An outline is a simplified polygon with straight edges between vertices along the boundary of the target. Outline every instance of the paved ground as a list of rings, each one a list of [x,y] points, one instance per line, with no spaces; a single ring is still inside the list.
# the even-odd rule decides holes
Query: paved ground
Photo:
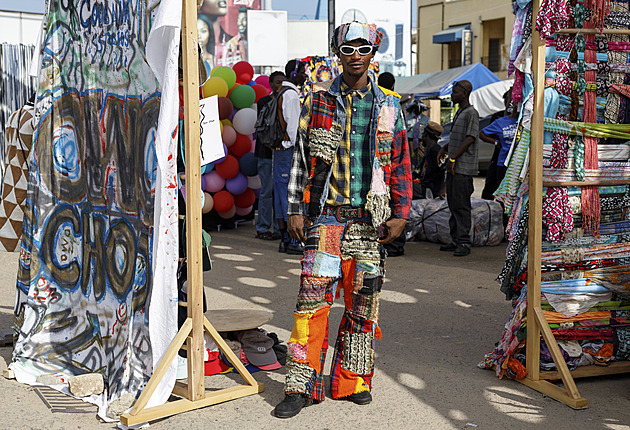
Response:
[[[630,428],[630,378],[626,376],[610,377],[578,381],[578,388],[591,404],[587,410],[575,411],[516,382],[498,380],[491,371],[480,370],[475,366],[499,338],[511,309],[494,280],[503,263],[504,246],[473,249],[471,256],[459,259],[438,251],[438,245],[424,242],[407,243],[405,256],[388,259],[387,279],[382,296],[381,321],[383,339],[378,342],[372,405],[362,406],[328,399],[322,404],[306,408],[295,418],[281,421],[271,416],[271,409],[282,399],[283,371],[255,373],[253,377],[267,385],[264,393],[164,419],[151,425],[157,429],[200,428],[301,428],[318,429],[359,427],[373,429],[404,425],[422,429],[481,428],[532,428],[536,426],[561,429],[592,428],[617,430]],[[276,332],[285,342],[289,337],[300,269],[299,258],[277,253],[277,243],[254,240],[255,228],[251,225],[212,233],[213,270],[204,275],[210,309],[234,308],[263,309],[274,312],[274,319],[263,328]],[[112,424],[98,423],[94,408],[83,413],[51,413],[30,387],[0,378],[2,429],[74,429],[113,428]],[[0,254],[0,327],[10,327],[17,254]],[[206,377],[207,388],[221,388],[239,382],[239,376]],[[337,303],[331,312],[331,327],[337,328],[343,308]],[[10,360],[10,348],[0,348],[0,355]]]

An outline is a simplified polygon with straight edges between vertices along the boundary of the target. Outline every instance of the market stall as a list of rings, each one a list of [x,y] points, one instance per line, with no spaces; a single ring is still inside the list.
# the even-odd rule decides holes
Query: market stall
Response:
[[[507,298],[513,300],[513,310],[497,348],[486,356],[480,367],[495,369],[499,377],[510,377],[576,409],[587,407],[588,401],[580,395],[573,378],[629,372],[630,280],[628,273],[630,250],[628,233],[630,200],[628,186],[630,179],[627,85],[630,12],[627,1],[595,2],[534,1],[518,2],[509,69],[515,72],[514,100],[524,104],[519,129],[506,176],[495,194],[511,214],[508,229],[509,244],[505,266],[498,279]],[[562,386],[552,383],[562,379]]]

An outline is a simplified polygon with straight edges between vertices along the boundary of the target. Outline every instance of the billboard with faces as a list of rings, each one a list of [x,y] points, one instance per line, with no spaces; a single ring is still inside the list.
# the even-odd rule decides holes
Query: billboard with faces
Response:
[[[359,2],[351,0],[335,0],[335,26],[352,21],[356,21],[375,24],[383,34],[383,39],[379,50],[374,59],[380,63],[380,72],[387,71],[397,76],[411,75],[411,0],[363,0]],[[387,11],[386,15],[382,11]]]
[[[218,66],[231,66],[242,60],[248,61],[247,20],[247,10],[261,10],[261,0],[204,0],[197,16],[197,28],[202,57],[213,67]]]

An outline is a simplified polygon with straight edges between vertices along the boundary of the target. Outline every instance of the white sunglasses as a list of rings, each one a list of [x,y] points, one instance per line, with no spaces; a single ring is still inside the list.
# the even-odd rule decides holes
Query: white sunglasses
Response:
[[[371,52],[372,54],[373,46],[371,45],[364,45],[356,47],[355,46],[347,45],[342,45],[339,49],[342,54],[349,56],[353,55],[357,50],[361,56],[365,56],[370,54]]]

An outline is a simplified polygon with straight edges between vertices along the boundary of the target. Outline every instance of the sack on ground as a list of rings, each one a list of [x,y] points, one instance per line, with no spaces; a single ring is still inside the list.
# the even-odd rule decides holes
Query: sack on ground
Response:
[[[413,199],[409,219],[405,229],[407,241],[420,240],[446,244],[451,242],[449,223],[450,213],[446,200],[436,199]],[[472,209],[471,218],[472,216],[471,239],[473,246],[492,246],[497,245],[503,240],[504,234],[502,208],[500,204],[496,202],[473,197],[471,199]]]

